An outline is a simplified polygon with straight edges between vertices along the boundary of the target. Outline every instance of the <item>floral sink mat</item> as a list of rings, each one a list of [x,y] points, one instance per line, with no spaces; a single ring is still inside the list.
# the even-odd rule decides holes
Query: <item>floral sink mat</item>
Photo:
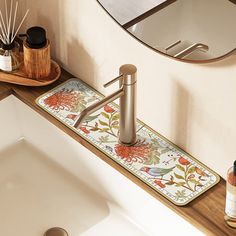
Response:
[[[79,129],[75,129],[73,126],[79,113],[90,105],[103,98],[103,96],[78,79],[70,79],[37,99],[36,103],[50,114],[77,133],[79,135],[91,143],[97,148],[129,171],[144,182],[173,203],[180,206],[185,205],[218,183],[220,179],[217,174],[189,155],[180,149],[146,125],[140,121],[137,121],[137,129],[138,141],[136,145],[131,147],[127,147],[123,146],[118,143],[119,113],[118,106],[112,103],[99,110],[87,118]]]

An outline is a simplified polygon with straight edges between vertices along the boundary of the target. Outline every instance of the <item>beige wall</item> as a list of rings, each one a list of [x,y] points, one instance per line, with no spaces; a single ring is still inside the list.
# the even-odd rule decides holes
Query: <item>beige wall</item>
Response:
[[[197,65],[181,63],[162,56],[143,46],[124,31],[104,12],[95,0],[58,0],[38,1],[26,0],[25,4],[30,8],[31,12],[28,22],[28,26],[41,25],[47,28],[49,37],[52,43],[53,55],[62,66],[100,91],[107,94],[116,88],[105,90],[102,85],[117,75],[119,66],[125,63],[134,63],[138,68],[138,116],[150,126],[216,171],[225,177],[226,170],[236,158],[236,124],[236,55],[223,61],[207,65]]]

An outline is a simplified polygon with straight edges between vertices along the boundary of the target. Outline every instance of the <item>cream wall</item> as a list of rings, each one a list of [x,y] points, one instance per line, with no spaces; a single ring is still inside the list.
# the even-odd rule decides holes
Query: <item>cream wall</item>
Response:
[[[57,0],[39,1],[25,0],[24,7],[29,7],[31,12],[27,22],[27,26],[41,25],[47,28],[49,37],[52,43],[53,57],[66,69],[106,95],[116,88],[104,89],[102,85],[117,75],[120,65],[127,63],[135,64],[138,68],[138,117],[166,137],[200,160],[223,176],[236,157],[236,91],[236,55],[223,61],[207,65],[199,65],[187,64],[172,60],[156,53],[142,45],[119,27],[104,11],[95,0]]]

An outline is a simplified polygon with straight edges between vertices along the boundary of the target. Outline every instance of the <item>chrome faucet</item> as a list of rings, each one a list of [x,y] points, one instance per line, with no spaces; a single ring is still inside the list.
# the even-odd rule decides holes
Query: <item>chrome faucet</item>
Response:
[[[114,82],[119,81],[119,90],[90,106],[81,112],[74,125],[75,129],[79,127],[85,118],[87,116],[93,113],[107,104],[119,98],[120,98],[120,105],[119,128],[119,142],[124,145],[129,146],[133,146],[136,142],[136,83],[137,79],[136,75],[137,69],[134,65],[127,64],[120,67],[120,75],[111,81],[105,84],[104,87],[107,87],[114,83]]]

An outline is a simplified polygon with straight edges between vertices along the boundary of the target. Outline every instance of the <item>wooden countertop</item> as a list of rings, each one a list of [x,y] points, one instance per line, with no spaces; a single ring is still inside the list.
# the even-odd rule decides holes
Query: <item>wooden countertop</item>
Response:
[[[224,220],[225,194],[226,191],[225,186],[225,181],[221,179],[220,183],[200,196],[187,205],[188,206],[180,207],[176,206],[160,195],[140,180],[97,149],[53,117],[36,105],[35,100],[39,96],[63,82],[73,77],[73,76],[62,69],[62,74],[59,80],[53,84],[45,87],[24,87],[0,82],[0,100],[12,94],[21,100],[41,115],[45,117],[48,121],[52,123],[90,150],[100,158],[124,175],[158,200],[164,204],[201,230],[207,235],[218,235],[216,236],[236,235],[236,229],[233,229],[227,226]]]

